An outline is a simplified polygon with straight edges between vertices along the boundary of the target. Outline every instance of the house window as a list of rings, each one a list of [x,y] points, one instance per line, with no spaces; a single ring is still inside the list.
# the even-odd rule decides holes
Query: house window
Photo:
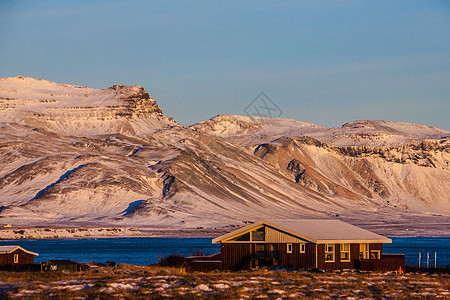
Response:
[[[265,245],[263,244],[258,244],[256,245],[257,249],[257,252],[262,253],[266,252],[265,251]]]
[[[251,237],[252,241],[264,241],[265,239],[265,228],[263,227],[260,228],[252,232]]]
[[[343,262],[349,262],[350,260],[350,244],[346,243],[347,244],[341,244],[340,247],[340,260]]]
[[[271,258],[276,259],[278,259],[278,245],[276,244],[271,244],[270,248],[271,252]]]
[[[302,243],[300,245],[300,253],[305,253],[305,245],[306,244]]]
[[[233,239],[230,240],[239,241],[250,241],[250,232],[248,232],[246,233],[241,235]]]
[[[19,261],[19,254],[14,254],[14,263],[18,263]]]
[[[367,243],[363,243],[365,244],[360,244],[359,255],[361,260],[362,259],[369,259],[369,244]]]
[[[287,253],[292,253],[292,243],[288,243],[287,246]]]
[[[370,259],[380,259],[381,253],[381,251],[379,250],[373,250],[371,251],[370,252]]]
[[[325,244],[325,262],[334,262],[335,260],[334,244]]]

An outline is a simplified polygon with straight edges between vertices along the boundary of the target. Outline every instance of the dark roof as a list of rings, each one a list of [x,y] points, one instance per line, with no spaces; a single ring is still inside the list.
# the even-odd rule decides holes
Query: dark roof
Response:
[[[79,263],[71,261],[72,260],[56,259],[54,260],[50,260],[46,262],[43,263],[63,264],[79,264]]]

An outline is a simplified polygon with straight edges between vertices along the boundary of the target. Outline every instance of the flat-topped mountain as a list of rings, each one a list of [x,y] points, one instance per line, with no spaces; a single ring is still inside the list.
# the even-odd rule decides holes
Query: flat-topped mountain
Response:
[[[173,120],[164,116],[157,104],[142,87],[117,85],[102,90],[65,84],[60,84],[41,79],[17,76],[10,78],[0,78],[0,120],[42,129],[61,134],[90,135],[94,134],[121,133],[134,135],[151,132],[166,126],[172,126],[176,124]]]
[[[117,85],[99,90],[24,77],[0,78],[0,224],[73,226],[89,224],[183,228],[212,227],[228,224],[239,225],[262,218],[328,217],[349,220],[354,224],[402,224],[414,229],[430,221],[444,224],[449,217],[450,173],[450,131],[422,125],[374,120],[349,122],[338,128],[328,128],[293,120],[221,115],[188,127],[179,124],[163,114],[157,104],[142,87]]]

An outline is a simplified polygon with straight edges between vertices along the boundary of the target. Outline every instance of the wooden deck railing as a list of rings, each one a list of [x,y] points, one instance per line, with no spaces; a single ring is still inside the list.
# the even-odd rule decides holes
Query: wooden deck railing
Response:
[[[381,259],[365,259],[361,260],[361,270],[368,271],[397,271],[401,267],[405,271],[405,254],[381,254]]]
[[[186,258],[186,261],[185,268],[187,272],[199,271],[202,272],[208,272],[216,270],[222,270],[222,258],[221,253],[218,253],[213,255],[207,256],[198,256],[190,257]]]

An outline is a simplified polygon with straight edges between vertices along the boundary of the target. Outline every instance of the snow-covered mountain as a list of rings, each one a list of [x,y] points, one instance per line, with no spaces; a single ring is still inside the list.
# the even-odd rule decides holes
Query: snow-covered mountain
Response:
[[[372,120],[350,122],[339,128],[327,128],[293,120],[221,115],[189,127],[183,126],[163,114],[156,103],[141,86],[117,86],[101,90],[56,83],[24,77],[0,78],[0,224],[54,225],[101,224],[181,228],[186,227],[236,225],[262,218],[303,216],[338,217],[358,223],[396,223],[419,224],[418,220],[431,219],[443,222],[449,218],[450,172],[450,131],[422,125]]]
[[[106,89],[100,90],[84,87],[56,83],[45,80],[19,76],[12,78],[0,78],[0,104],[1,122],[14,122],[36,128],[41,128],[58,134],[71,135],[87,135],[117,133],[132,135],[139,135],[170,127],[178,124],[170,118],[163,116],[161,109],[142,87],[117,85]]]

